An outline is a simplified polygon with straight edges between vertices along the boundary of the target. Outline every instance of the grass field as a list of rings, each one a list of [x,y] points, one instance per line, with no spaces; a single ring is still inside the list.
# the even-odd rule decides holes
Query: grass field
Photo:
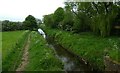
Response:
[[[6,54],[7,56],[9,52],[10,54],[10,52],[16,45],[16,44],[21,37],[23,36],[24,32],[25,31],[13,31],[11,32],[2,32],[2,38],[3,36],[2,41],[2,56],[3,60],[6,56]]]
[[[54,54],[55,54],[52,49],[47,46],[47,42],[45,40],[41,35],[34,31],[31,33],[31,42],[29,52],[29,62],[25,70],[28,71],[59,71],[63,70],[63,66],[62,62],[58,59],[56,57]]]
[[[56,41],[64,46],[64,47],[84,58],[91,63],[94,67],[99,69],[102,70],[104,69],[104,64],[103,62],[105,54],[109,55],[112,59],[118,62],[120,62],[120,55],[119,57],[120,49],[119,51],[120,45],[120,37],[114,36],[103,38],[99,36],[97,36],[93,34],[90,32],[84,32],[79,34],[75,34],[68,32],[63,31],[54,29],[46,29],[47,34],[55,37]]]
[[[2,32],[0,32],[0,73],[2,70]]]
[[[16,67],[17,63],[19,63],[19,61],[17,61],[19,57],[20,60],[21,59],[20,56],[20,54],[22,50],[23,44],[24,46],[25,38],[27,37],[27,33],[30,31],[11,31],[9,32],[2,32],[2,68],[3,72],[5,70],[14,70]],[[16,66],[15,64],[16,62]]]
[[[2,32],[0,32],[0,53],[2,53]]]

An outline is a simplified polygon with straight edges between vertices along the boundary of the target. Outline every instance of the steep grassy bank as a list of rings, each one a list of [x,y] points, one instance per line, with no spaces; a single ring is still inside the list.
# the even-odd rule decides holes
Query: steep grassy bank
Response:
[[[112,59],[118,62],[120,62],[120,55],[119,57],[120,49],[120,37],[114,36],[103,38],[99,36],[97,36],[93,34],[90,32],[84,32],[79,34],[75,34],[68,32],[63,31],[55,29],[50,29],[49,28],[45,29],[45,30],[49,37],[50,36],[54,36],[57,42],[64,46],[64,47],[68,49],[74,53],[84,58],[92,64],[95,68],[100,70],[104,70],[104,57],[105,55],[109,55]]]
[[[20,63],[23,49],[24,44],[26,41],[27,37],[29,33],[29,31],[13,31],[11,32],[3,32],[2,39],[2,70],[5,71],[14,71]]]
[[[54,51],[50,48],[48,47],[47,43],[43,37],[37,32],[33,31],[31,34],[31,35],[30,39],[31,38],[30,42],[31,40],[29,51],[29,60],[28,58],[29,63],[28,63],[26,68],[25,71],[59,71],[63,70],[63,65],[60,60],[56,58]]]

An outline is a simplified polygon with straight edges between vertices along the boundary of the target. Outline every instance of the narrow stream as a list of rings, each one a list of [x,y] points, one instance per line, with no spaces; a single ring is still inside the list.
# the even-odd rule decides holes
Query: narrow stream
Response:
[[[78,56],[75,54],[69,51],[65,48],[59,44],[55,41],[54,37],[48,36],[44,34],[46,38],[45,38],[48,43],[48,46],[54,50],[56,54],[57,58],[59,58],[64,64],[64,71],[68,73],[70,71],[80,71],[80,73],[103,73],[96,70],[93,69],[89,63],[84,60],[84,59],[79,56]],[[44,37],[43,34],[42,36]]]
[[[49,47],[50,47],[55,51],[56,55],[64,64],[64,69],[66,72],[73,71],[80,71],[80,73],[99,73],[93,69],[92,68],[89,63],[88,63],[82,58],[69,51],[65,48],[63,47],[59,44],[58,44],[55,42],[53,37],[51,37],[47,36],[46,39],[49,45]]]

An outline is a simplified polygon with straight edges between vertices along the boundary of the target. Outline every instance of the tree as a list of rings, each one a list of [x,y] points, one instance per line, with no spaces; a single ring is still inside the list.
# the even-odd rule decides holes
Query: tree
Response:
[[[73,27],[74,31],[80,33],[78,32],[82,32],[90,30],[90,18],[84,13],[80,12],[78,13],[79,17],[78,19],[78,16],[75,16],[74,21],[74,26]]]
[[[71,31],[72,29],[73,23],[74,25],[73,17],[73,13],[71,11],[70,6],[67,6],[65,7],[64,18],[61,25],[62,25],[62,29],[64,30]]]
[[[2,21],[2,31],[8,31],[9,29],[9,25],[10,21],[9,20],[6,20]]]
[[[25,19],[25,21],[23,23],[24,29],[31,30],[36,30],[38,28],[36,20],[32,15],[28,15]]]
[[[92,2],[93,8],[94,6],[94,11],[96,11],[95,15],[92,17],[93,21],[91,22],[93,22],[93,26],[92,27],[96,26],[95,27],[94,29],[97,28],[97,32],[96,31],[96,30],[93,31],[97,33],[99,32],[101,36],[106,37],[104,36],[109,36],[111,31],[112,25],[115,19],[119,13],[118,11],[118,9],[119,11],[118,6],[111,2],[100,2],[96,3]]]
[[[73,29],[75,32],[79,32],[88,30],[90,25],[90,13],[89,13],[91,5],[90,7],[90,3],[85,3],[81,2],[83,3],[71,2],[66,2],[65,4],[68,9],[69,7],[69,13],[71,11],[73,12],[71,12],[72,16],[70,17],[69,18],[69,19],[72,18],[74,18],[74,20],[73,23],[74,21],[73,25]],[[68,15],[68,12],[67,14],[69,17],[71,15]],[[75,17],[73,17],[73,16],[74,16]]]
[[[45,15],[43,21],[47,27],[54,28],[57,26],[54,24],[53,14],[48,14],[50,15]]]
[[[76,16],[75,18],[77,17],[77,19],[75,19],[75,22],[74,27],[75,29],[76,27],[78,31],[78,29],[81,30],[81,28],[82,28],[84,32],[84,28],[86,29],[90,29],[88,28],[86,27],[90,27],[93,32],[99,34],[104,37],[107,36],[109,36],[111,31],[112,25],[114,21],[117,17],[119,14],[119,9],[120,5],[118,3],[108,2],[80,2],[82,3],[78,2],[80,3],[74,2],[67,2],[66,5],[69,5],[72,11]],[[80,27],[78,28],[77,27]]]
[[[23,29],[22,22],[14,22],[7,20],[3,20],[5,21],[2,21],[1,25],[2,23],[2,31],[8,31],[21,30]]]
[[[54,23],[58,29],[59,24],[64,18],[64,9],[60,7],[54,12],[53,16],[54,22]]]

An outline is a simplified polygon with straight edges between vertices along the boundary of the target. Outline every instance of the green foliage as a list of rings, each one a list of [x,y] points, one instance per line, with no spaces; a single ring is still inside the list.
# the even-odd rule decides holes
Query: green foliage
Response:
[[[24,28],[24,29],[31,30],[36,30],[38,28],[36,20],[32,15],[28,15],[25,19],[24,23],[23,21],[24,25],[23,24]]]
[[[91,21],[92,19],[91,27],[90,25],[91,28],[94,33],[95,34],[99,34],[99,30],[98,25],[99,21],[98,20],[98,16],[93,16],[95,17],[92,17]]]
[[[106,53],[105,51],[107,48],[107,54],[114,60],[118,62],[120,62],[119,57],[118,59],[119,55],[120,49],[119,51],[120,45],[119,47],[120,43],[120,38],[118,37],[111,37],[105,38],[98,36],[92,34],[94,33],[89,32],[85,32],[78,34],[73,34],[69,32],[62,31],[53,29],[48,29],[45,31],[47,31],[49,35],[55,36],[55,40],[60,44],[69,50],[75,53],[76,54],[77,54],[83,58],[84,58],[91,64],[92,64],[93,67],[100,70],[104,70],[104,64],[103,60],[104,61],[103,57],[104,57]]]
[[[72,30],[73,22],[74,24],[73,17],[73,13],[71,12],[69,7],[66,7],[64,15],[64,18],[61,25],[63,30],[70,30],[68,31]]]
[[[65,9],[68,8],[69,8],[70,12],[71,10],[73,14],[74,12],[73,16],[74,14],[74,20],[73,31],[77,32],[86,31],[91,31],[91,30],[96,34],[100,34],[102,37],[109,36],[111,32],[111,29],[115,27],[114,26],[113,24],[117,23],[118,25],[119,21],[119,9],[120,9],[118,4],[117,3],[107,2],[82,2],[78,3],[74,2],[69,2],[69,1],[65,3]],[[64,22],[67,22],[67,20],[64,20]],[[68,12],[65,16],[68,14],[69,16],[69,14]],[[66,26],[68,27],[66,28],[72,28],[70,27]],[[67,26],[67,23],[63,24],[65,25],[66,24]],[[72,16],[71,17],[72,19]]]
[[[43,21],[44,19],[44,24],[48,27],[55,28],[56,26],[54,23],[53,14],[49,14],[51,15],[45,15]]]
[[[99,33],[102,37],[109,36],[111,32],[111,29],[115,26],[111,25],[114,23],[116,16],[117,18],[118,12],[118,6],[116,6],[116,5],[112,3],[108,3],[109,4],[106,8],[107,3],[98,3],[99,4],[95,6],[97,7],[99,11],[98,10],[98,14],[94,14],[96,15],[92,18],[93,22],[92,26],[93,30],[95,33]]]
[[[80,17],[75,16],[73,29],[74,29],[75,32],[87,31],[90,30],[90,18],[84,13],[80,13],[82,12],[78,13],[78,16]]]
[[[63,65],[59,59],[57,59],[57,57],[55,55],[54,51],[50,48],[47,46],[47,42],[45,40],[41,35],[36,32],[33,31],[31,34],[31,40],[29,41],[31,41],[30,45],[29,54],[29,62],[25,70],[26,71],[59,71],[63,70]]]
[[[5,71],[12,71],[16,70],[17,66],[20,64],[22,55],[23,47],[26,40],[27,36],[29,32],[30,31],[15,31],[13,32],[3,32],[2,48],[2,70]]]
[[[93,22],[92,20],[92,27],[91,25],[92,30],[96,33],[100,33],[100,34],[102,37],[109,36],[112,28],[112,25],[115,20],[115,18],[116,18],[118,13],[116,12],[118,11],[114,11],[114,10],[110,12],[107,14],[105,14],[101,13],[103,14],[98,14],[92,18]]]
[[[92,31],[96,34],[98,34],[102,36],[103,37],[110,36],[112,32],[113,33],[114,33],[112,29],[113,29],[115,25],[113,24],[115,24],[119,25],[120,19],[119,20],[120,13],[119,15],[120,9],[119,5],[118,3],[106,2],[78,2],[80,3],[75,2],[71,2],[67,1],[69,2],[65,2],[65,6],[64,9],[60,7],[53,13],[55,14],[46,15],[48,16],[44,17],[45,21],[43,22],[47,25],[45,26],[51,26],[55,28],[60,28],[64,30],[79,32]]]
[[[41,20],[37,19],[36,19],[31,15],[30,15],[26,17],[24,22],[23,23],[21,22],[14,22],[7,20],[2,21],[2,31],[10,31],[21,30],[25,30],[23,29],[28,30],[36,30],[37,29],[39,24],[41,24]],[[0,25],[1,25],[1,24],[0,23]]]
[[[60,7],[58,8],[57,9],[54,13],[53,17],[54,21],[54,23],[56,26],[57,27],[58,27],[60,22],[64,19],[64,9]]]
[[[21,30],[23,29],[22,24],[21,22],[14,22],[6,20],[2,21],[2,31],[8,31]]]

